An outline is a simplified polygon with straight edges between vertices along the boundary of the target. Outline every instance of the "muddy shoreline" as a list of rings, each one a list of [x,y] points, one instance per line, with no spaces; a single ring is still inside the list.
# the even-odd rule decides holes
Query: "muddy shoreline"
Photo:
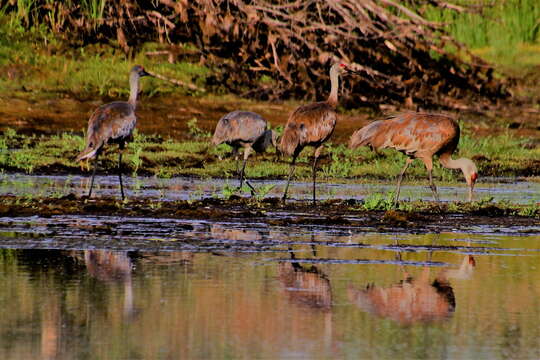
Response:
[[[13,196],[0,196],[0,217],[29,217],[33,216],[46,217],[68,215],[161,218],[226,221],[231,221],[251,223],[255,222],[278,226],[334,226],[352,228],[361,231],[391,232],[395,231],[415,233],[457,231],[467,231],[474,227],[485,226],[505,229],[514,228],[516,232],[533,233],[540,233],[540,219],[538,214],[530,216],[517,216],[517,207],[501,207],[496,204],[478,204],[458,203],[458,212],[449,209],[450,204],[422,202],[422,208],[418,207],[418,211],[368,211],[361,208],[361,202],[354,200],[332,200],[318,202],[315,207],[308,201],[293,201],[283,204],[279,198],[266,198],[260,201],[234,196],[227,200],[221,199],[207,199],[195,201],[156,201],[145,199],[130,199],[124,203],[115,198],[79,198],[72,194],[59,198],[35,198],[26,200]]]
[[[231,96],[217,96],[198,97],[175,94],[169,96],[143,97],[137,110],[138,116],[137,129],[146,135],[161,134],[176,140],[184,140],[189,138],[188,121],[195,118],[203,130],[212,132],[219,118],[230,111],[241,109],[257,112],[267,119],[273,128],[285,124],[290,113],[298,106],[306,102],[294,101],[274,102],[249,100]],[[22,134],[51,135],[66,132],[82,135],[87,126],[88,119],[96,107],[106,102],[123,99],[89,96],[85,100],[51,93],[23,97],[0,93],[0,132],[12,127]],[[519,105],[501,108],[497,113],[479,114],[472,112],[463,112],[456,114],[475,135],[481,137],[509,132],[514,136],[530,138],[536,140],[540,139],[539,112],[524,111]],[[380,114],[364,108],[341,112],[340,117],[332,138],[334,143],[346,143],[353,132],[374,120],[395,112],[407,110],[394,107],[389,107]]]

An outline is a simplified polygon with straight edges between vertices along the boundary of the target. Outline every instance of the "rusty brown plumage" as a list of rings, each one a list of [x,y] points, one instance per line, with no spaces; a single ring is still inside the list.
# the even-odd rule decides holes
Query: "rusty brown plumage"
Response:
[[[323,144],[329,139],[333,132],[338,118],[336,107],[338,103],[339,75],[345,72],[355,72],[348,69],[346,65],[342,63],[334,63],[330,69],[331,89],[328,99],[325,101],[308,104],[299,107],[290,115],[284,130],[279,146],[282,153],[292,156],[289,174],[283,197],[283,201],[287,198],[287,194],[291,178],[294,171],[295,163],[297,157],[306,146],[310,146],[315,148],[314,158],[312,167],[313,187],[313,204],[316,200],[315,186],[316,182],[316,164],[322,150]]]
[[[439,156],[440,162],[444,167],[452,169],[461,169],[469,187],[469,201],[472,201],[472,193],[477,177],[477,168],[471,160],[464,158],[453,160],[451,156],[457,148],[460,136],[459,126],[453,118],[442,114],[408,112],[395,115],[383,120],[376,121],[356,131],[351,137],[349,143],[349,148],[356,148],[360,146],[369,146],[376,150],[387,148],[393,148],[408,156],[405,167],[401,171],[398,181],[395,202],[398,202],[401,182],[406,169],[415,158],[422,160],[428,172],[430,185],[436,201],[438,201],[437,191],[432,179],[433,156]]]
[[[371,284],[365,289],[357,289],[351,286],[347,290],[349,300],[362,310],[384,318],[389,318],[403,325],[409,325],[417,323],[427,323],[446,319],[452,315],[455,309],[455,296],[452,288],[447,280],[438,278],[432,281],[429,280],[429,268],[426,267],[418,279],[408,278],[398,284],[386,287],[379,287]]]
[[[334,107],[325,101],[323,102],[318,102],[302,106],[298,108],[290,115],[281,139],[280,146],[282,152],[290,156],[297,156],[305,146],[311,146],[317,148],[329,139],[333,132],[337,121],[337,113]]]
[[[140,77],[149,76],[142,66],[136,65],[130,70],[130,96],[128,101],[119,101],[105,104],[96,109],[89,119],[86,143],[85,149],[77,156],[76,161],[94,158],[94,168],[88,197],[91,196],[97,164],[97,160],[105,145],[111,143],[117,143],[119,146],[119,152],[118,173],[122,199],[124,199],[124,195],[121,172],[121,163],[122,151],[126,142],[130,140],[137,121],[135,113],[138,90],[138,82]]]

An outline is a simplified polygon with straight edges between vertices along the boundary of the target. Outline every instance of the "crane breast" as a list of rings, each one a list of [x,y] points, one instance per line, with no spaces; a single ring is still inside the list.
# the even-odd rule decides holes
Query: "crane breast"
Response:
[[[117,140],[129,137],[131,135],[136,123],[136,117],[132,106],[125,102],[114,102],[100,107],[96,110],[90,119],[88,129],[88,140],[96,143],[100,140],[104,143],[113,140]]]

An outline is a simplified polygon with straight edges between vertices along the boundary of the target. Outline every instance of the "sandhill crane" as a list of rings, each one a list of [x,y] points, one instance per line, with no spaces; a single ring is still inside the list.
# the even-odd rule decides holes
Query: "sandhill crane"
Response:
[[[356,148],[364,145],[368,145],[375,150],[387,148],[394,148],[408,156],[406,163],[399,176],[396,190],[395,205],[398,202],[401,182],[406,169],[415,158],[422,160],[428,172],[430,188],[436,201],[439,200],[436,187],[432,178],[433,156],[438,154],[440,163],[445,167],[451,169],[461,169],[469,187],[468,201],[472,201],[473,189],[478,176],[476,166],[470,159],[464,158],[453,160],[451,156],[457,148],[461,131],[456,121],[447,115],[413,112],[408,112],[395,115],[383,120],[375,121],[353,133],[349,143],[349,148]]]
[[[237,110],[224,115],[218,122],[212,140],[212,144],[217,146],[223,142],[233,147],[233,151],[236,161],[236,168],[238,173],[238,151],[240,147],[244,147],[243,159],[244,157],[242,168],[239,175],[240,183],[239,188],[241,188],[243,183],[246,163],[249,156],[253,151],[259,152],[263,152],[271,145],[276,146],[276,134],[271,130],[267,129],[267,121],[260,115],[254,112]]]
[[[294,171],[296,159],[305,146],[310,146],[315,147],[312,169],[313,187],[313,202],[315,205],[316,199],[315,187],[316,179],[316,164],[323,147],[323,143],[327,141],[333,132],[337,121],[337,116],[336,107],[338,103],[339,75],[345,72],[354,73],[357,72],[348,69],[347,65],[338,62],[332,65],[330,69],[331,91],[326,101],[312,103],[298,107],[289,117],[282,136],[280,144],[280,149],[282,153],[292,156],[289,174],[282,200],[286,199],[290,181]]]
[[[136,65],[131,69],[129,77],[130,89],[130,95],[128,101],[117,101],[102,105],[96,109],[89,119],[86,146],[84,150],[77,156],[76,161],[80,161],[86,159],[94,158],[94,167],[88,197],[91,197],[97,165],[98,158],[105,144],[112,143],[117,143],[119,146],[118,171],[122,200],[125,198],[124,194],[122,180],[122,170],[121,166],[122,152],[125,146],[125,142],[130,140],[137,121],[135,113],[138,88],[139,78],[145,76],[152,76],[146,72],[142,66]]]

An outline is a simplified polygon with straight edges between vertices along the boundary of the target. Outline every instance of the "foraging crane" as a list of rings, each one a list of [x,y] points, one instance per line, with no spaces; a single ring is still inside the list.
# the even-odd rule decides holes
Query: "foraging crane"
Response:
[[[357,73],[347,68],[347,65],[338,62],[332,65],[330,69],[331,91],[326,101],[312,103],[298,107],[289,117],[282,136],[280,144],[280,148],[281,152],[292,157],[288,178],[282,200],[286,200],[289,184],[294,171],[296,159],[305,146],[310,146],[315,147],[314,158],[312,168],[313,190],[313,205],[316,201],[315,183],[316,185],[316,166],[318,158],[323,148],[323,144],[329,139],[333,132],[337,121],[337,116],[336,107],[338,103],[339,75],[345,72],[352,73]]]
[[[89,119],[86,146],[84,150],[77,156],[76,161],[94,158],[94,167],[88,197],[91,197],[97,165],[98,158],[102,151],[105,144],[112,143],[117,143],[119,146],[118,171],[122,200],[125,199],[122,181],[122,170],[121,166],[122,154],[126,142],[130,140],[137,121],[135,113],[138,92],[139,78],[145,76],[152,76],[146,72],[142,66],[136,65],[131,69],[129,77],[130,89],[130,95],[128,101],[117,101],[102,105],[96,109]]]
[[[406,163],[399,176],[397,186],[396,195],[394,203],[397,204],[399,197],[401,181],[406,170],[412,161],[417,158],[423,161],[428,172],[430,188],[436,201],[439,200],[436,187],[432,178],[433,156],[438,154],[440,163],[445,167],[451,169],[461,169],[469,187],[468,201],[472,201],[473,189],[479,173],[475,165],[470,159],[462,158],[455,160],[451,158],[459,143],[460,130],[456,121],[447,115],[415,112],[407,112],[392,116],[384,120],[375,121],[353,133],[349,142],[349,148],[356,148],[361,146],[368,145],[375,150],[387,148],[394,148],[408,156]]]
[[[241,188],[244,180],[244,175],[246,163],[249,156],[253,151],[258,152],[263,152],[271,145],[276,146],[276,135],[274,131],[267,129],[267,121],[260,115],[256,113],[247,111],[240,111],[236,110],[225,115],[218,121],[212,140],[212,144],[216,146],[222,143],[225,143],[233,148],[233,154],[236,160],[236,169],[238,173],[238,151],[240,147],[244,147],[243,159],[244,157],[242,168],[239,174],[240,183],[239,188]]]

